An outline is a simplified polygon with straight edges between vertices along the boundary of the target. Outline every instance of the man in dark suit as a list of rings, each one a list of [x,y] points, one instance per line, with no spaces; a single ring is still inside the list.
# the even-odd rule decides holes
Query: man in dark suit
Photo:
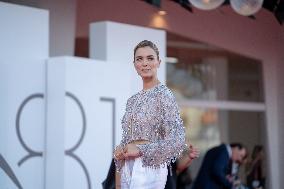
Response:
[[[192,189],[231,189],[234,184],[227,175],[231,173],[227,172],[230,170],[230,160],[237,163],[241,163],[244,158],[245,158],[247,154],[247,150],[242,144],[238,143],[234,143],[229,145],[222,144],[209,150],[205,155],[201,167],[194,183]]]

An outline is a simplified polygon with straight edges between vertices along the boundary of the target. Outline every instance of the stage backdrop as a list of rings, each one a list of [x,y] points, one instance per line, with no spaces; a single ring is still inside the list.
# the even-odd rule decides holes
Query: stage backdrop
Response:
[[[123,115],[127,99],[143,87],[133,67],[133,48],[140,40],[149,39],[156,42],[161,52],[161,59],[165,61],[165,31],[156,30],[111,22],[93,23],[91,29],[91,50],[95,52],[93,59],[88,59],[72,57],[59,57],[49,58],[45,57],[48,53],[45,43],[47,39],[48,28],[42,26],[48,24],[48,13],[44,10],[34,9],[4,3],[0,3],[0,10],[10,9],[5,11],[0,11],[0,26],[5,28],[5,33],[0,29],[0,38],[4,39],[8,35],[7,31],[20,31],[22,26],[30,26],[32,32],[12,36],[15,43],[0,43],[0,49],[6,48],[7,53],[0,55],[0,189],[15,189],[19,188],[30,189],[98,189],[106,176],[111,161],[113,148],[118,144],[121,138],[121,119]],[[17,18],[11,26],[3,20],[3,13],[6,18],[17,15],[19,19],[28,21],[19,23],[17,29]],[[158,74],[163,83],[165,80],[165,66],[163,62]],[[32,41],[36,35],[45,36],[41,41]],[[27,41],[24,45],[16,46],[23,40]],[[21,53],[26,50],[40,53]],[[33,20],[38,20],[42,17],[41,25]],[[121,32],[128,32],[123,36]]]

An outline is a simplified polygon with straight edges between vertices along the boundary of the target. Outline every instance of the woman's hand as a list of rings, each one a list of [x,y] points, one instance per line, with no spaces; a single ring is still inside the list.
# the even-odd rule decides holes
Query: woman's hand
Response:
[[[124,149],[124,155],[125,159],[133,159],[140,156],[140,152],[137,146],[135,145],[137,144],[135,144],[129,143],[131,144],[127,144]]]
[[[124,149],[120,146],[117,146],[114,152],[114,158],[117,160],[121,160],[125,159]]]

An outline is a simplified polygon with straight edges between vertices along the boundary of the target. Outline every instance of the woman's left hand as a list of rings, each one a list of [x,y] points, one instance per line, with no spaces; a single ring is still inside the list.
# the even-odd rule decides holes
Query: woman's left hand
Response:
[[[131,144],[127,144],[124,149],[124,155],[125,159],[130,159],[135,158],[140,156],[140,152],[137,146],[136,145],[136,144],[129,143]]]

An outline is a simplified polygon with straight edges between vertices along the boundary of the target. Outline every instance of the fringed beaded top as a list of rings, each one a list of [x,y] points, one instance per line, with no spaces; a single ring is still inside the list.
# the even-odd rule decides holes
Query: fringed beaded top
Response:
[[[169,88],[162,84],[159,84],[154,87],[147,90],[142,90],[128,99],[125,113],[122,119],[122,127],[123,131],[122,138],[120,145],[122,147],[134,141],[141,140],[146,140],[150,143],[136,145],[140,151],[143,166],[146,167],[158,168],[162,165],[165,166],[165,164],[170,165],[170,163],[175,161],[182,153],[186,147],[185,140],[185,131],[175,98]],[[124,163],[121,159],[116,162],[117,171],[120,171]]]

